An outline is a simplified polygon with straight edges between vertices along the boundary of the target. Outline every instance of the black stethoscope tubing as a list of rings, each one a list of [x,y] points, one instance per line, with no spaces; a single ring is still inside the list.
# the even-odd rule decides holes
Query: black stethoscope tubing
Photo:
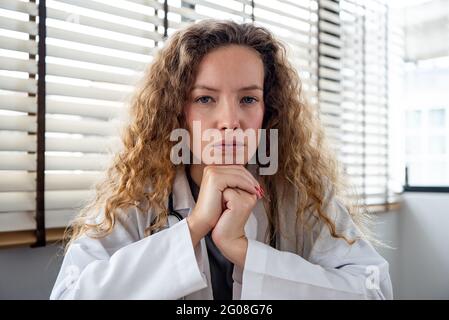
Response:
[[[182,215],[178,213],[178,212],[173,209],[173,195],[174,194],[170,193],[168,201],[168,210],[170,215],[174,215],[180,222],[183,218]]]

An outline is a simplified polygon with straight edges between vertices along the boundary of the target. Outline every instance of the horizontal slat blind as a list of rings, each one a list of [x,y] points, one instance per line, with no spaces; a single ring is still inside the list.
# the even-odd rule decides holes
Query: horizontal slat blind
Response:
[[[198,20],[209,18],[217,18],[230,19],[237,22],[251,22],[254,17],[254,23],[266,27],[274,33],[286,44],[289,51],[289,57],[300,74],[305,91],[309,94],[309,98],[312,103],[317,103],[317,52],[316,48],[317,26],[317,2],[310,0],[301,2],[278,0],[231,0],[227,1],[209,0],[168,0],[168,35],[172,34],[176,30]]]
[[[116,1],[66,0],[50,1],[46,2],[47,28],[46,49],[46,121],[45,186],[46,228],[65,227],[87,196],[90,188],[109,160],[108,151],[118,144],[119,115],[124,111],[123,105],[146,66],[151,60],[154,50],[163,39],[163,15],[163,4],[156,1],[146,0]],[[37,25],[34,18],[38,13],[36,3],[7,0],[0,3],[1,52],[0,57],[0,87],[1,91],[0,108],[2,112],[0,119],[0,167],[2,178],[0,184],[0,231],[9,231],[35,229],[36,223],[34,216],[36,198],[36,96],[37,88],[35,79],[28,75],[37,73],[36,61],[33,55],[37,55],[37,44],[34,38],[37,34]]]
[[[251,0],[230,0],[226,1],[214,0],[168,0],[168,35],[170,35],[176,30],[186,26],[193,22],[209,18],[216,18],[229,19],[238,22],[251,22]]]
[[[391,133],[402,122],[404,118],[402,107],[404,103],[403,100],[402,87],[404,84],[405,67],[404,63],[405,51],[405,31],[403,27],[403,20],[402,10],[396,9],[390,9],[388,15],[388,37],[387,41],[388,49],[388,100],[389,126]],[[401,135],[391,134],[388,147],[389,161],[388,172],[390,188],[394,193],[400,193],[403,189],[404,173],[405,175],[402,156],[398,154],[398,150],[404,150],[405,148]]]
[[[46,60],[45,210],[47,228],[66,226],[84,200],[88,197],[90,188],[104,169],[109,160],[108,154],[118,143],[119,116],[124,111],[124,103],[156,50],[174,31],[191,23],[206,18],[230,19],[239,22],[251,22],[268,28],[286,45],[289,59],[299,73],[307,99],[316,108],[331,143],[365,204],[382,204],[391,200],[388,184],[388,112],[390,67],[388,9],[383,0],[338,0],[168,0],[165,6],[164,0],[46,0]],[[0,231],[28,230],[35,229],[36,188],[37,72],[38,6],[32,1],[2,0],[0,7]]]
[[[388,181],[388,59],[387,53],[388,29],[387,21],[388,17],[387,7],[384,1],[368,1],[340,0],[341,9],[340,14],[342,23],[341,32],[343,45],[341,58],[342,68],[342,119],[341,132],[342,146],[340,155],[346,171],[350,175],[351,181],[365,204],[384,204],[390,200]]]
[[[319,70],[318,68],[319,113],[320,119],[326,130],[326,134],[330,145],[336,152],[339,152],[342,143],[341,138],[342,114],[341,103],[342,105],[342,86],[341,63],[342,48],[341,33],[341,24],[339,14],[339,2],[331,0],[320,0],[318,4],[319,6],[319,20],[318,24],[319,34],[318,60]]]
[[[317,47],[318,25],[318,8],[317,1],[313,0],[297,1],[273,0],[254,0],[254,16],[256,24],[266,27],[276,35],[287,47],[289,59],[298,72],[302,82],[304,92],[307,97],[309,102],[316,106],[318,102],[317,97],[318,71],[317,56],[318,52]]]
[[[46,110],[46,223],[55,226],[65,226],[68,221],[64,219],[75,213],[82,202],[87,199],[91,185],[104,169],[109,159],[108,153],[118,142],[118,129],[120,124],[117,119],[123,110],[123,105],[146,66],[150,61],[155,48],[163,38],[163,34],[156,28],[164,23],[155,10],[163,8],[157,1],[133,1],[47,0]]]
[[[0,161],[0,232],[18,230],[33,229],[37,226],[34,218],[35,208],[36,151],[36,99],[37,83],[36,79],[37,67],[36,55],[37,51],[37,44],[36,40],[37,30],[36,18],[37,12],[37,7],[35,3],[15,0],[0,1]]]

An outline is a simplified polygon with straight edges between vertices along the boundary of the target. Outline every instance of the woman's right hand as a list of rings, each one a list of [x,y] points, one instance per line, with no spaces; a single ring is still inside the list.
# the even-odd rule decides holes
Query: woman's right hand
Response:
[[[256,187],[260,187],[259,183],[247,169],[241,165],[207,165],[204,169],[198,198],[196,204],[191,213],[187,218],[188,223],[192,238],[192,242],[195,247],[202,238],[215,226],[221,215],[225,207],[223,201],[223,193],[226,188],[237,188],[256,195],[261,198]]]

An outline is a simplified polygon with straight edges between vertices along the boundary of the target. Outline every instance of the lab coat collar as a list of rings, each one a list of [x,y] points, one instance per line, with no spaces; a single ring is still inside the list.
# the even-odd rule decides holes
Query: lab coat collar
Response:
[[[173,209],[176,211],[181,211],[180,213],[185,217],[191,210],[195,206],[195,202],[190,189],[189,182],[188,182],[185,170],[185,166],[179,166],[176,171],[175,179],[173,185]],[[182,212],[187,210],[187,213]]]

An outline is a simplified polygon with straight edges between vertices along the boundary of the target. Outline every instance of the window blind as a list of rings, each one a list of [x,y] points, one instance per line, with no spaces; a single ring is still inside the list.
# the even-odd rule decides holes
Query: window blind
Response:
[[[318,103],[318,60],[317,56],[318,52],[317,44],[318,24],[318,10],[317,1],[313,0],[300,1],[268,0],[254,0],[254,23],[265,27],[275,34],[280,41],[286,46],[289,59],[298,72],[301,79],[303,90],[307,97],[308,102],[316,106]]]
[[[337,154],[341,148],[342,142],[342,134],[341,130],[342,122],[342,69],[341,65],[342,51],[341,27],[340,10],[339,1],[321,0],[318,3],[318,68],[317,72],[318,80],[319,104],[318,106],[320,119],[325,129],[329,144]]]
[[[159,17],[164,4],[154,1],[117,1],[62,0],[58,1],[46,1],[45,110],[45,228],[65,227],[89,195],[92,185],[104,169],[109,157],[109,153],[118,142],[119,116],[134,85],[151,59],[155,48],[163,39],[163,18]],[[40,17],[36,3],[6,0],[1,2],[0,28],[2,28],[1,85],[2,92],[0,108],[4,109],[0,119],[1,138],[0,185],[0,232],[7,231],[32,230],[36,228],[36,132],[37,126],[36,75],[37,31],[36,19]]]
[[[315,0],[300,1],[270,0],[231,0],[227,1],[211,0],[183,0],[181,1],[168,1],[168,36],[176,30],[196,21],[208,18],[217,18],[228,19],[238,22],[251,22],[268,28],[287,46],[289,58],[300,74],[304,88],[307,92],[312,103],[317,103],[317,4]]]
[[[118,142],[119,116],[131,91],[155,52],[174,31],[196,21],[206,18],[222,18],[242,22],[251,22],[269,28],[287,47],[289,58],[299,73],[309,102],[316,107],[331,143],[366,204],[383,204],[391,200],[388,185],[388,73],[389,69],[388,46],[388,8],[382,1],[331,0],[305,0],[300,2],[291,0],[125,0],[58,0],[36,1],[5,0],[0,3],[0,232],[36,229],[36,224],[49,230],[66,226],[90,194],[92,184],[103,171],[109,158],[108,154]],[[45,41],[39,41],[39,17],[44,17]],[[44,47],[45,69],[39,69],[39,50]],[[45,176],[39,177],[38,164],[45,164]],[[38,161],[39,154],[45,154],[44,160]],[[39,208],[45,208],[44,217],[39,212]],[[45,74],[39,83],[39,71]],[[45,144],[38,142],[39,137],[44,137]],[[45,181],[44,187],[39,187],[39,182]]]
[[[0,35],[0,94],[0,226],[0,232],[25,229],[33,229],[37,226],[33,216],[35,211],[36,148],[36,121],[37,105],[36,101],[37,85],[36,77],[37,71],[37,43],[36,39],[38,31],[36,20],[38,12],[36,3],[12,0],[0,1],[0,27],[2,31]]]
[[[389,177],[388,158],[388,69],[389,65],[388,54],[388,7],[384,1],[370,1],[340,0],[341,38],[343,44],[341,52],[341,76],[342,112],[341,133],[342,145],[340,154],[344,167],[364,204],[372,205],[387,204],[392,201],[392,197],[388,182]]]
[[[124,102],[131,92],[136,81],[141,75],[146,64],[150,62],[154,49],[163,36],[156,28],[162,24],[162,19],[156,14],[163,6],[155,1],[113,1],[65,0],[47,1],[46,107],[46,203],[46,223],[48,228],[65,226],[70,218],[76,214],[76,209],[89,195],[90,187],[104,168],[109,158],[107,152],[117,141],[119,124],[117,119]]]

